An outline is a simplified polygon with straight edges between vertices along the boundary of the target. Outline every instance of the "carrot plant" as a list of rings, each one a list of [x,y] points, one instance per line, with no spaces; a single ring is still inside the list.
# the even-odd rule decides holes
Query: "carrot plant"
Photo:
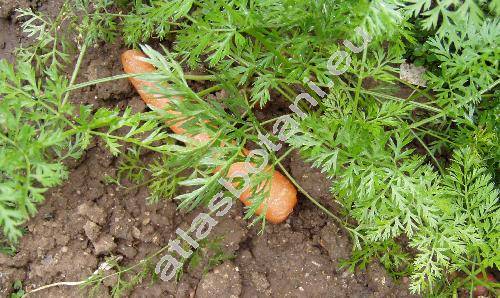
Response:
[[[411,290],[416,293],[450,290],[445,284],[450,283],[447,272],[463,271],[468,277],[458,284],[454,281],[452,289],[473,282],[476,273],[498,267],[499,226],[498,175],[498,73],[499,1],[490,2],[467,0],[454,2],[422,0],[400,1],[220,1],[216,0],[198,1],[164,1],[134,2],[128,15],[122,15],[124,40],[132,46],[153,38],[174,40],[171,56],[193,69],[205,68],[217,76],[216,84],[238,89],[248,97],[251,106],[271,104],[273,95],[277,94],[292,101],[298,93],[309,90],[320,103],[316,108],[302,106],[308,117],[293,117],[300,125],[286,142],[332,179],[331,191],[344,208],[344,216],[355,220],[357,225],[349,228],[360,260],[365,256],[378,256],[383,259],[397,251],[398,262],[382,262],[392,270],[406,264],[405,271],[411,275]],[[369,45],[360,53],[352,53],[343,75],[331,76],[327,71],[328,60],[334,51],[346,49],[344,39],[362,43],[361,31],[371,36]],[[425,76],[428,87],[421,88],[402,81],[397,76],[399,63],[408,59],[427,68]],[[400,242],[393,241],[406,237],[417,253],[413,255],[401,253]],[[307,88],[308,79],[324,89],[325,95]],[[397,89],[410,89],[410,96],[397,96]],[[258,125],[248,130],[258,134]]]

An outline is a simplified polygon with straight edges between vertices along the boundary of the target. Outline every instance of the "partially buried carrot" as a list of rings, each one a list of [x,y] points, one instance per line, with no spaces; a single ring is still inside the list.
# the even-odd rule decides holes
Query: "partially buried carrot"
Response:
[[[147,90],[154,90],[155,88],[154,83],[132,77],[129,80],[138,92],[142,99],[148,106],[159,109],[165,108],[171,101],[159,94],[152,94]],[[133,74],[137,74],[150,73],[156,70],[153,65],[143,61],[140,58],[147,58],[141,51],[135,50],[127,50],[121,55],[122,64],[126,73]],[[182,120],[175,123],[171,123],[170,128],[177,134],[185,134],[185,129],[181,126],[186,120]],[[206,142],[210,140],[209,135],[205,133],[201,133],[191,137],[195,140],[201,142]],[[180,114],[178,111],[168,110],[169,113],[174,114]]]
[[[267,196],[262,204],[257,208],[256,213],[260,215],[265,210],[265,215],[267,220],[273,223],[280,223],[284,221],[293,210],[297,202],[297,192],[292,183],[279,172],[274,171],[271,178],[265,185],[269,187]],[[154,66],[141,60],[146,57],[141,51],[133,50],[128,50],[122,54],[121,58],[125,73],[138,74],[153,72],[155,71]],[[160,95],[152,94],[146,91],[147,89],[154,90],[154,84],[137,78],[129,78],[129,79],[145,103],[151,107],[163,109],[168,106],[170,101],[166,98]],[[203,133],[193,136],[186,133],[185,129],[181,127],[184,121],[182,120],[170,126],[175,133],[187,135],[198,141],[205,142],[211,140],[208,134]],[[237,162],[230,166],[227,176],[232,178],[238,174],[248,174],[248,163],[242,162]],[[240,195],[239,199],[247,206],[251,204],[250,200],[251,190],[246,190]],[[177,111],[170,110],[166,111],[173,114],[181,114]],[[265,171],[270,171],[269,166]]]
[[[265,198],[265,204],[261,204],[257,209],[255,213],[260,214],[265,210],[266,212],[266,219],[271,222],[277,224],[283,222],[293,210],[294,207],[297,203],[297,191],[291,182],[278,171],[273,171],[270,181],[265,186],[270,188],[265,190],[268,191],[268,197]],[[238,177],[238,173],[247,173],[250,163],[244,162],[236,162],[230,166],[227,175],[229,178]],[[251,205],[252,203],[250,199],[252,193],[249,188],[240,195],[239,199],[247,206]],[[269,172],[273,169],[267,166],[266,171]]]

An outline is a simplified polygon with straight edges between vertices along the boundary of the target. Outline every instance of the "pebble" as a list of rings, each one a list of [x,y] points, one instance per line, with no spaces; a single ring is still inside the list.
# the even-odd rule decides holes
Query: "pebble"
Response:
[[[46,257],[42,259],[41,263],[46,266],[48,266],[52,264],[54,260],[52,255],[47,255]]]
[[[134,226],[132,229],[132,234],[134,238],[139,239],[141,235],[141,231],[136,227]]]

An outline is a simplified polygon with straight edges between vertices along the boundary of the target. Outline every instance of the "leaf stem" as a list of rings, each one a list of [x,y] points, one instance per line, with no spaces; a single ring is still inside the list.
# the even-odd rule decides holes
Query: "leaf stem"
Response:
[[[343,221],[311,196],[307,191],[302,188],[284,167],[281,163],[282,162],[278,162],[278,165],[291,182],[295,185],[299,191],[315,205],[319,208],[329,216],[344,226],[349,226],[348,222]]]
[[[82,83],[76,84],[69,86],[66,88],[66,92],[67,92],[86,87],[99,84],[120,79],[135,77],[142,75],[143,74],[122,74],[113,76],[109,77],[106,77]]]
[[[80,52],[74,69],[69,83],[69,87],[71,87],[74,83],[78,74],[82,62],[87,49],[87,43],[88,43],[87,39],[86,39],[83,44]],[[64,106],[67,102],[69,98],[70,91],[66,91],[65,97],[64,98],[60,106]]]
[[[223,89],[221,85],[215,85],[213,86],[208,88],[201,91],[197,93],[199,97],[204,97],[204,96],[216,91],[222,90]]]
[[[355,95],[353,105],[353,110],[356,114],[357,113],[357,109],[360,93],[361,88],[364,76],[363,71],[364,73],[364,67],[366,59],[367,53],[367,47],[364,47],[363,53],[362,55],[361,68],[359,72],[359,74],[355,91]]]

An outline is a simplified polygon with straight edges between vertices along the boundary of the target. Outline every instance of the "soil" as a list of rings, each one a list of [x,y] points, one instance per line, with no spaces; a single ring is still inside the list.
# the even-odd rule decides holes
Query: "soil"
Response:
[[[200,210],[186,214],[178,211],[176,202],[166,201],[155,204],[147,204],[148,191],[145,187],[129,190],[106,184],[103,177],[115,174],[118,160],[108,152],[100,141],[94,141],[82,159],[67,164],[72,173],[64,185],[48,190],[44,204],[39,204],[39,211],[26,225],[26,233],[21,239],[15,255],[10,257],[0,254],[0,297],[7,297],[13,290],[13,282],[20,280],[26,292],[44,285],[62,281],[79,281],[87,278],[110,256],[119,256],[119,265],[124,266],[133,265],[167,245],[177,227],[186,229]],[[249,222],[242,219],[243,207],[236,201],[228,214],[222,218],[210,235],[212,241],[220,239],[224,254],[235,256],[206,272],[200,268],[186,270],[179,282],[151,281],[150,277],[124,294],[128,297],[410,297],[406,283],[392,280],[378,262],[373,262],[364,270],[352,273],[339,267],[339,262],[350,256],[352,245],[345,231],[301,195],[297,207],[286,223],[275,225],[267,224],[263,234],[259,235],[259,227],[248,227]],[[73,103],[91,104],[95,107],[106,106],[132,106],[136,112],[145,110],[145,106],[126,81],[122,80],[87,88],[71,95]],[[29,1],[0,1],[0,58],[12,59],[12,51],[23,39],[12,8],[31,6],[42,11],[57,9],[56,1],[41,2],[36,5]],[[118,41],[116,44],[102,44],[90,49],[83,63],[78,82],[122,73],[118,54],[126,48]],[[336,208],[329,192],[330,182],[321,173],[302,161],[296,152],[283,161],[296,180],[313,196],[330,208]],[[89,289],[75,286],[57,286],[30,295],[30,297],[87,297]],[[278,101],[272,107],[256,112],[263,119],[284,112]],[[114,279],[108,279],[97,293],[97,297],[110,297]],[[124,185],[132,185],[125,180]]]

